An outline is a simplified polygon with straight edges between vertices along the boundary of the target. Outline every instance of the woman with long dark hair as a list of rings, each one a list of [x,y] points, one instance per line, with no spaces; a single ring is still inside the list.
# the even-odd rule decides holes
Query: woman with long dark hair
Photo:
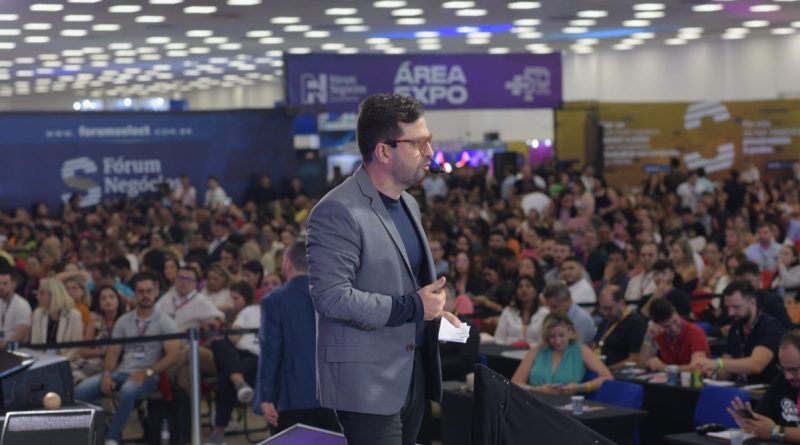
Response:
[[[549,312],[545,305],[541,304],[538,291],[532,278],[527,276],[522,276],[516,281],[515,294],[509,306],[503,309],[494,336],[497,343],[502,344],[519,344],[523,343],[527,345],[534,344],[539,341],[542,320]]]

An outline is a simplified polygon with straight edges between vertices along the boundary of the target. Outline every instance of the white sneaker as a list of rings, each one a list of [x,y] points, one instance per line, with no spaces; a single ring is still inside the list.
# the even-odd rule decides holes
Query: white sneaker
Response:
[[[105,442],[105,445],[119,445],[119,443],[115,440],[111,439],[107,439]]]
[[[246,385],[242,385],[237,392],[237,398],[240,402],[244,403],[248,403],[253,400],[254,392],[250,386]]]

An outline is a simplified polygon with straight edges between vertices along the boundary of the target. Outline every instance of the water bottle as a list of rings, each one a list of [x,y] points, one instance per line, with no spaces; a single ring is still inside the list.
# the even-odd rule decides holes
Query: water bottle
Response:
[[[170,432],[168,422],[166,418],[164,418],[162,423],[161,436],[160,434],[161,440],[161,445],[169,445],[170,443]]]

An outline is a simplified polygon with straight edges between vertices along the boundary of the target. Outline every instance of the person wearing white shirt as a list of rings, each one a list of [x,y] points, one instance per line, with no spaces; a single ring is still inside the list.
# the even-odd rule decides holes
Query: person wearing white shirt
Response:
[[[183,266],[178,271],[174,288],[163,295],[156,304],[156,310],[172,318],[179,330],[184,331],[194,328],[200,328],[216,324],[218,320],[224,319],[224,314],[203,294],[196,290],[199,277],[196,270],[187,266]]]
[[[494,337],[497,344],[513,344],[519,342],[524,342],[531,346],[539,342],[542,322],[550,311],[540,300],[539,293],[535,286],[532,278],[523,275],[517,281],[514,297],[509,307],[503,308]]]
[[[229,204],[227,203],[228,197],[224,189],[220,185],[218,178],[212,176],[208,178],[208,188],[204,197],[204,207],[213,211],[221,211]]]
[[[17,284],[15,271],[9,267],[0,269],[0,347],[4,348],[7,342],[26,342],[30,330],[32,315],[32,310],[28,302],[23,298],[14,292],[14,290]]]
[[[588,280],[583,277],[584,269],[582,263],[575,257],[570,257],[562,262],[559,270],[561,279],[568,287],[573,301],[577,304],[591,304],[596,303],[596,295],[594,290]]]
[[[702,194],[703,190],[702,185],[698,183],[698,175],[696,171],[690,172],[686,181],[678,186],[676,193],[681,199],[681,206],[690,208],[693,213]]]
[[[233,305],[228,287],[231,281],[231,276],[225,267],[220,263],[213,263],[209,268],[207,274],[207,284],[205,289],[200,293],[207,297],[220,311],[225,312],[229,311]]]
[[[190,182],[188,175],[182,174],[178,183],[174,191],[174,200],[186,207],[196,207],[197,201],[197,192],[195,187]]]
[[[658,259],[658,249],[655,243],[649,242],[641,245],[638,256],[640,265],[642,269],[641,273],[632,277],[628,283],[624,298],[628,302],[635,302],[641,300],[643,295],[649,295],[656,291],[656,286],[654,278],[653,266]]]

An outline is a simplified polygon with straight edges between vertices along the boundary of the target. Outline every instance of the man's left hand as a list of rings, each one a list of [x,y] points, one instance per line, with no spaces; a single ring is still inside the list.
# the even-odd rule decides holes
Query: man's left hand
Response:
[[[130,374],[128,378],[128,380],[136,385],[140,385],[144,382],[146,378],[146,374],[144,372],[140,371],[141,372],[135,372]]]

